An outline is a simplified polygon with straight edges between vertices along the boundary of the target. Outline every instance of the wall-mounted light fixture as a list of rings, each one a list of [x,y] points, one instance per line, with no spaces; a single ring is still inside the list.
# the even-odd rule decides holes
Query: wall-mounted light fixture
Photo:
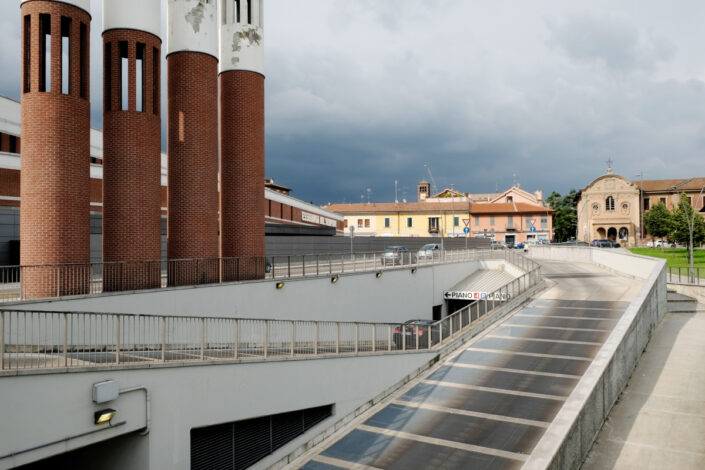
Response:
[[[382,277],[382,273],[383,272],[379,271],[377,273],[376,271],[375,277],[378,279]]]
[[[339,278],[339,277],[340,276],[336,275],[332,277],[331,278],[331,283],[335,284],[336,283],[338,282]]]
[[[411,273],[414,274],[416,274],[417,270],[418,269],[414,267],[414,268],[411,269]]]
[[[275,284],[277,290],[281,290],[284,287],[285,283],[283,282],[277,282],[276,285]]]
[[[116,413],[115,409],[105,409],[94,412],[94,423],[97,425],[108,423],[112,420]]]

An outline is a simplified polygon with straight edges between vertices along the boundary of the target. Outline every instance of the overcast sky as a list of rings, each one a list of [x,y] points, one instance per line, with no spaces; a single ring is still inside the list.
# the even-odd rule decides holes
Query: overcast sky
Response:
[[[694,0],[567,1],[563,0],[296,0],[265,0],[266,114],[267,175],[294,189],[294,196],[317,203],[366,201],[381,202],[393,201],[395,180],[399,182],[398,198],[416,199],[416,183],[427,176],[424,164],[428,163],[440,190],[453,184],[463,192],[486,192],[505,189],[516,179],[525,190],[562,191],[583,187],[606,170],[606,160],[613,159],[615,172],[631,179],[642,170],[646,179],[705,176],[705,11],[705,2]],[[20,0],[0,0],[0,93],[18,100],[20,72]],[[92,126],[102,128],[101,0],[92,0]]]

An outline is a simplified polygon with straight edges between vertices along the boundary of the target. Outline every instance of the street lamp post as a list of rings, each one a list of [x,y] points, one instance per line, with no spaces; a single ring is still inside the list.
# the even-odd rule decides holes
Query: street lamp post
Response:
[[[698,199],[702,199],[703,190],[705,190],[705,186],[703,186],[700,191],[698,198],[694,202],[693,206],[691,207],[692,211],[688,220],[689,224],[689,247],[690,263],[689,261],[690,269],[690,282],[695,283],[694,256],[694,244],[693,237],[695,220],[696,212],[695,208]]]
[[[643,171],[640,171],[636,176],[640,177],[640,198],[639,215],[640,217],[639,222],[639,226],[637,242],[637,246],[641,246],[644,234],[643,227],[643,214],[644,210],[643,199]]]

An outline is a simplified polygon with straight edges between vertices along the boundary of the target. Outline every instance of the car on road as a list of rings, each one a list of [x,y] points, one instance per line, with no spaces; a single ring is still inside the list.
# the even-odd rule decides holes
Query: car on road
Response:
[[[506,249],[507,247],[506,243],[499,241],[492,240],[490,245],[491,247],[491,249]]]
[[[391,246],[387,247],[381,257],[381,261],[384,266],[391,265],[395,265],[408,264],[412,262],[411,258],[411,254],[406,246]]]
[[[418,339],[418,349],[425,349],[429,348],[429,337],[431,340],[431,346],[434,346],[440,342],[441,336],[441,327],[443,330],[443,339],[449,335],[449,325],[447,321],[441,322],[425,319],[409,320],[402,324],[395,327],[393,334],[393,340],[397,349],[417,349],[417,337]]]
[[[606,239],[596,239],[591,242],[591,246],[595,247],[606,248],[618,248],[622,246],[617,242]]]
[[[441,250],[440,244],[435,243],[431,243],[422,246],[418,251],[416,255],[418,260],[426,259],[430,259],[439,258]]]
[[[525,248],[525,244],[523,243],[517,243],[512,247],[515,249],[523,249]]]

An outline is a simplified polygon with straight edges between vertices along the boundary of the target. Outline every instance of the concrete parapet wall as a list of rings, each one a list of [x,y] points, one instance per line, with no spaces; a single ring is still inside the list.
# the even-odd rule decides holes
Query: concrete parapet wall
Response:
[[[432,306],[444,304],[443,290],[451,287],[479,269],[500,269],[511,266],[504,259],[419,266],[414,274],[410,268],[384,270],[381,278],[377,279],[374,272],[340,274],[338,283],[333,284],[329,275],[313,278],[283,280],[285,286],[278,291],[275,287],[277,280],[153,290],[63,300],[59,299],[23,304],[22,309],[44,311],[72,311],[105,313],[156,314],[182,316],[205,316],[295,320],[381,322],[401,322],[415,318],[432,318]]]
[[[576,469],[581,466],[610,411],[626,385],[654,330],[662,319],[667,309],[667,297],[665,261],[611,251],[578,247],[545,250],[535,249],[533,258],[549,257],[553,260],[574,261],[578,258],[587,257],[586,250],[591,251],[594,262],[624,274],[644,279],[643,286],[623,315],[606,341],[525,464],[522,469]]]
[[[551,246],[532,246],[529,251],[529,258],[573,262],[593,263],[622,274],[641,279],[647,279],[653,270],[655,258],[633,254],[621,250],[589,247]]]

